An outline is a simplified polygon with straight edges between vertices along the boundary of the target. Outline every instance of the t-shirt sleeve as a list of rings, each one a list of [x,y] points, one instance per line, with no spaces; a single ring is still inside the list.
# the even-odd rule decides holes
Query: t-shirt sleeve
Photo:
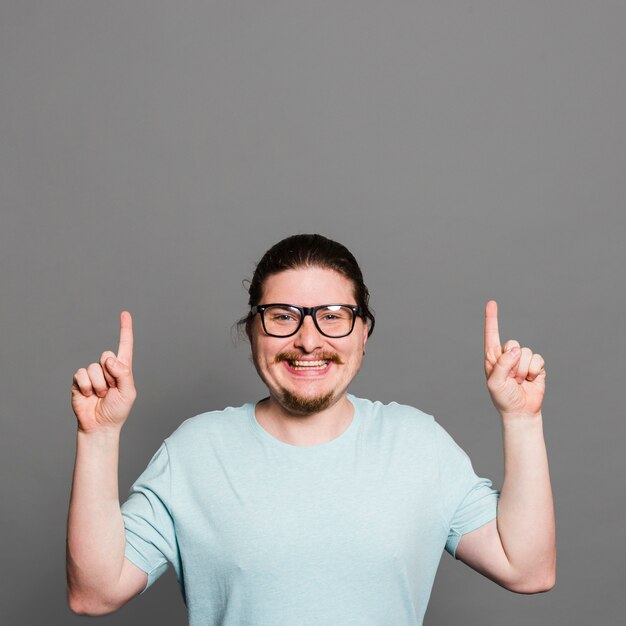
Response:
[[[169,562],[174,564],[178,576],[179,574],[179,557],[171,508],[171,471],[167,446],[165,441],[155,454],[144,471],[132,486],[128,498],[121,508],[125,529],[126,539],[125,556],[138,567],[148,574],[148,581],[144,591],[166,570]]]
[[[462,535],[474,530],[496,518],[499,491],[492,488],[492,482],[475,474],[469,457],[440,425],[435,422],[440,477],[441,497],[444,518],[449,529],[445,549],[456,558],[456,550]]]

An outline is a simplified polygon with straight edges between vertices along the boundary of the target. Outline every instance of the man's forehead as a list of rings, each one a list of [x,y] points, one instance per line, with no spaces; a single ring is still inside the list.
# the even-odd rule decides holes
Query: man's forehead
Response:
[[[354,283],[341,273],[330,268],[314,266],[286,270],[269,275],[266,279],[263,286],[263,301],[279,298],[283,302],[300,304],[297,299],[335,299],[339,297],[354,299]]]

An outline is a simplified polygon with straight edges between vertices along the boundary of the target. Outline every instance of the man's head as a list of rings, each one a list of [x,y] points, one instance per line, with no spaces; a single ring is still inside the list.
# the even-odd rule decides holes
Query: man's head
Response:
[[[364,283],[361,271],[353,255],[343,245],[319,235],[295,235],[279,242],[267,251],[257,266],[249,288],[250,313],[240,321],[251,341],[253,360],[259,374],[270,390],[270,397],[292,413],[306,415],[324,410],[344,396],[348,386],[360,367],[365,344],[374,327],[374,316],[369,307],[369,293]],[[306,311],[263,310],[263,306],[278,303],[304,307]],[[324,305],[350,305],[341,309],[318,309]],[[274,326],[279,323],[283,325],[279,330]]]
[[[361,270],[355,258],[349,250],[341,244],[318,234],[301,234],[288,237],[278,242],[265,253],[257,265],[248,289],[250,308],[261,304],[264,286],[268,277],[286,270],[313,267],[331,269],[341,274],[352,283],[355,300],[361,311],[361,317],[369,326],[368,337],[374,331],[375,319],[369,307],[369,292],[364,282]],[[250,339],[250,325],[256,316],[250,312],[246,317],[240,320],[238,324],[245,327],[246,333]]]

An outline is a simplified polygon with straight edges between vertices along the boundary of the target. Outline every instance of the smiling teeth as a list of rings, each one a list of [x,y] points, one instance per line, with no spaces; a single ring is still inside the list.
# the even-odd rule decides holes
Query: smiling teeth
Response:
[[[323,360],[316,361],[294,361],[290,363],[294,369],[317,368],[325,368],[328,362]]]

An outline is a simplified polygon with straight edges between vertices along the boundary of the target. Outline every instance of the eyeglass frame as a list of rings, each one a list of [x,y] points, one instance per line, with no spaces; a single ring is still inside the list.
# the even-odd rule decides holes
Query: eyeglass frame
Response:
[[[253,316],[259,313],[264,331],[268,336],[280,338],[285,338],[293,336],[299,331],[303,324],[306,316],[310,315],[318,332],[324,336],[333,339],[342,338],[348,336],[353,332],[357,316],[363,316],[362,307],[357,305],[345,304],[326,304],[313,307],[302,307],[290,304],[282,303],[271,303],[263,305],[256,305],[251,307],[251,313]],[[317,311],[326,308],[335,306],[349,308],[352,312],[352,323],[349,331],[343,335],[335,336],[329,335],[322,331],[318,323],[316,316]],[[286,307],[300,311],[300,319],[298,325],[295,330],[287,335],[278,335],[268,332],[265,325],[264,313],[266,309],[275,306]]]

